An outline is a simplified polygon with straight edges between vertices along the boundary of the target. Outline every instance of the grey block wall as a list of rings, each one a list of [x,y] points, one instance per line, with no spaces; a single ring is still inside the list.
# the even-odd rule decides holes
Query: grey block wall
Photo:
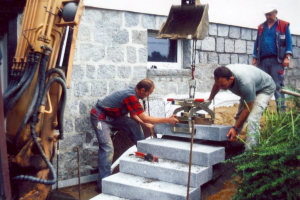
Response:
[[[166,19],[166,16],[159,16],[129,12],[86,7],[79,28],[73,67],[71,86],[67,91],[68,97],[64,121],[65,139],[60,142],[59,180],[65,180],[77,177],[77,154],[73,149],[78,146],[80,147],[80,156],[81,176],[95,174],[97,170],[97,164],[98,142],[90,124],[89,113],[91,106],[95,104],[97,100],[114,91],[125,87],[130,84],[135,84],[140,80],[146,77],[150,78],[155,82],[156,88],[150,99],[151,115],[164,117],[164,98],[168,95],[173,94],[188,95],[188,81],[191,77],[191,72],[189,68],[191,63],[191,42],[187,40],[183,41],[183,64],[182,69],[170,70],[147,70],[147,30],[158,30]],[[220,24],[210,23],[209,35],[205,40],[197,42],[196,72],[197,92],[209,91],[213,82],[213,71],[219,64],[240,63],[251,63],[253,47],[257,30]],[[294,56],[292,60],[291,68],[287,70],[286,83],[296,87],[300,88],[300,36],[293,35]]]
[[[71,86],[67,95],[68,99],[65,114],[65,139],[60,141],[59,180],[64,180],[76,177],[77,165],[77,154],[74,150],[74,147],[80,146],[80,157],[81,175],[85,176],[97,173],[97,165],[98,143],[94,132],[90,124],[89,113],[92,106],[101,98],[115,91],[126,87],[131,84],[135,85],[140,80],[147,77],[147,30],[159,30],[162,23],[166,20],[166,16],[158,16],[127,12],[86,7],[80,25],[76,45],[76,49],[73,66]],[[155,98],[152,102],[160,107],[158,110],[165,107],[161,99]],[[191,63],[187,59],[188,65]],[[160,115],[164,116],[164,112]]]
[[[257,30],[248,28],[231,26],[229,25],[210,23],[209,35],[203,41],[197,41],[196,70],[197,92],[209,92],[213,83],[213,70],[220,65],[234,64],[238,63],[247,64],[252,64],[252,57],[254,45],[257,34]],[[191,77],[191,73],[189,69],[173,70],[147,70],[147,76],[154,80],[157,85],[159,90],[155,91],[153,95],[160,96],[164,96],[171,93],[178,94],[188,94],[188,86],[187,82]],[[294,54],[289,68],[286,68],[286,73],[285,84],[300,89],[300,36],[293,35],[293,52]],[[191,45],[191,41],[184,41],[190,45]]]

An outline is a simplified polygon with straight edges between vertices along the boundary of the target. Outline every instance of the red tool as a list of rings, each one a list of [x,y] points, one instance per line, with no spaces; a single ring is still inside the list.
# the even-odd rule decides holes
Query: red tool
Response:
[[[147,153],[147,154],[140,152],[135,152],[136,157],[139,157],[147,161],[152,162],[158,162],[158,157],[156,156],[151,155],[153,154]]]

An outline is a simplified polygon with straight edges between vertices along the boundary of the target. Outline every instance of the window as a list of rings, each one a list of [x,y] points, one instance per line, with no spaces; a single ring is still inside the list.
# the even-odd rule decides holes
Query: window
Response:
[[[181,50],[181,42],[177,40],[163,39],[156,39],[158,31],[148,31],[148,68],[152,68],[150,67],[155,66],[158,68],[180,68],[181,64],[181,54],[179,50],[180,48]]]

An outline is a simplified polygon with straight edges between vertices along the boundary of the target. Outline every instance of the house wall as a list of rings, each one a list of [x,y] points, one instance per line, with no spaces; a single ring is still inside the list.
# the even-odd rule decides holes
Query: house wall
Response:
[[[158,30],[166,17],[139,14],[128,12],[91,8],[86,8],[80,24],[76,45],[76,50],[72,74],[71,88],[68,91],[68,96],[67,105],[65,113],[65,139],[60,142],[59,180],[63,180],[73,178],[77,176],[77,169],[76,152],[72,150],[77,146],[81,147],[81,175],[86,176],[96,172],[97,166],[97,159],[98,145],[97,140],[91,126],[89,116],[89,111],[99,98],[102,98],[112,92],[123,88],[131,84],[135,84],[142,79],[147,77],[147,29]]]
[[[265,11],[271,7],[278,9],[278,17],[283,19],[291,23],[291,31],[295,34],[300,35],[300,29],[299,22],[300,14],[298,10],[300,6],[300,1],[296,0],[262,0],[264,1],[258,0],[245,1],[237,0],[200,0],[201,5],[208,4],[210,10],[208,10],[210,22],[249,28],[257,28],[258,24],[265,20]],[[156,15],[161,15],[168,16],[171,5],[181,5],[181,0],[113,0],[115,1],[107,0],[96,1],[94,0],[84,0],[85,6],[116,10],[129,11],[139,13],[144,13]]]
[[[147,69],[147,29],[158,30],[167,17],[123,11],[118,11],[86,7],[79,29],[73,68],[71,86],[68,90],[68,97],[65,115],[65,139],[60,142],[59,180],[73,180],[77,175],[77,154],[74,147],[80,147],[80,156],[81,176],[91,177],[85,180],[95,180],[95,176],[88,176],[97,172],[97,162],[98,144],[89,119],[89,111],[99,98],[103,97],[130,84],[135,84],[140,80],[147,77],[152,79],[156,86],[155,90],[150,99],[151,115],[156,116],[164,116],[165,97],[169,95],[188,95],[188,81],[191,77],[190,65],[191,61],[191,41],[183,41],[183,68],[174,70],[160,69]],[[219,65],[225,65],[231,63],[252,63],[251,56],[257,31],[253,29],[230,26],[222,24],[210,23],[209,36],[202,41],[197,42],[196,72],[197,92],[209,92],[213,83],[213,71]],[[293,35],[294,57],[291,62],[291,68],[286,70],[286,84],[300,88],[300,36]]]

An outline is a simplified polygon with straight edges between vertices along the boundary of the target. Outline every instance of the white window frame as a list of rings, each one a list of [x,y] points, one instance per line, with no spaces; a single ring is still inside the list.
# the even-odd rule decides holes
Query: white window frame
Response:
[[[182,67],[183,59],[182,40],[177,40],[177,62],[159,62],[147,61],[147,68],[150,69],[151,69],[152,66],[156,66],[158,70],[159,69],[181,69]],[[147,57],[148,59],[148,55],[147,53]],[[148,34],[147,37],[148,39]]]

